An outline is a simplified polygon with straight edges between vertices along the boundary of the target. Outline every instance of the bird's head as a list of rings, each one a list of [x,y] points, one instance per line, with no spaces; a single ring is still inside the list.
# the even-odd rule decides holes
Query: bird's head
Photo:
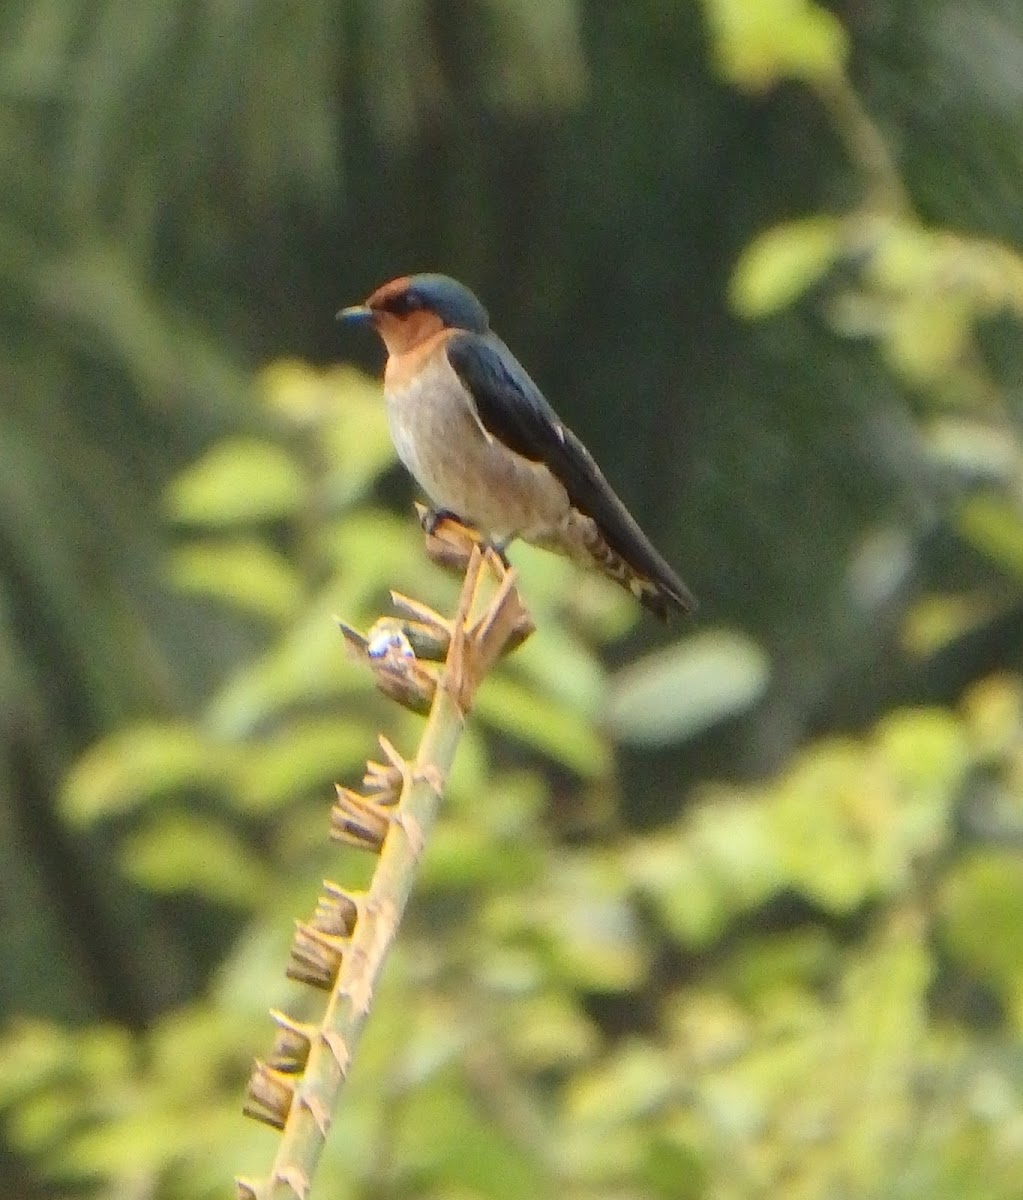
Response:
[[[396,279],[377,288],[363,304],[341,309],[337,318],[347,322],[371,324],[384,342],[389,354],[398,355],[410,350],[443,329],[452,328],[484,334],[489,328],[489,317],[483,306],[470,290],[452,278],[441,274],[425,273]]]

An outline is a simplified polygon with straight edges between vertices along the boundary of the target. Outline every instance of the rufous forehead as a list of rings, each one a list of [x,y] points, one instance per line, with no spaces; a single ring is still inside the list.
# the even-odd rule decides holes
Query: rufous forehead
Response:
[[[366,302],[367,306],[371,308],[381,306],[389,299],[406,291],[411,283],[411,276],[402,276],[386,283],[377,288],[368,298]]]

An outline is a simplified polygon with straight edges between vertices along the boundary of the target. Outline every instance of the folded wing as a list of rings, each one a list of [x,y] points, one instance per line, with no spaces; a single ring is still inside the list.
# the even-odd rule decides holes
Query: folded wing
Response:
[[[696,606],[690,591],[654,547],[605,478],[591,455],[571,430],[565,427],[530,377],[503,343],[493,334],[482,335],[461,331],[452,336],[447,345],[449,361],[473,398],[482,427],[494,437],[527,460],[544,463],[565,488],[572,505],[595,522],[609,548],[642,578],[649,581],[666,601],[687,612]]]

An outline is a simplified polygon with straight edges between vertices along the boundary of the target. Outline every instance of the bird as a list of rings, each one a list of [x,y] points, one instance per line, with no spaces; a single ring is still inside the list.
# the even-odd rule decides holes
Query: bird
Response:
[[[445,274],[425,273],[401,276],[377,288],[364,302],[341,309],[338,320],[372,327],[388,353],[383,380],[388,425],[399,458],[429,499],[433,523],[450,516],[474,528],[501,553],[516,539],[559,553],[618,582],[660,619],[696,609],[692,593],[651,543],[578,437],[561,420],[509,348],[491,329],[488,312],[470,289]]]

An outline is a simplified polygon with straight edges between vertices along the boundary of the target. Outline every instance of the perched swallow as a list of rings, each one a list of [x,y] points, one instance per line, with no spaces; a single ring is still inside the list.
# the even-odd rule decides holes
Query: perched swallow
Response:
[[[599,570],[630,590],[643,605],[665,620],[673,609],[688,611],[696,607],[691,593],[649,541],[578,438],[561,421],[507,346],[490,329],[488,313],[472,292],[452,278],[438,274],[421,274],[393,280],[374,291],[364,304],[342,309],[338,319],[372,325],[389,352],[383,381],[390,431],[399,457],[439,513],[450,514],[477,529],[500,549],[517,537]]]

